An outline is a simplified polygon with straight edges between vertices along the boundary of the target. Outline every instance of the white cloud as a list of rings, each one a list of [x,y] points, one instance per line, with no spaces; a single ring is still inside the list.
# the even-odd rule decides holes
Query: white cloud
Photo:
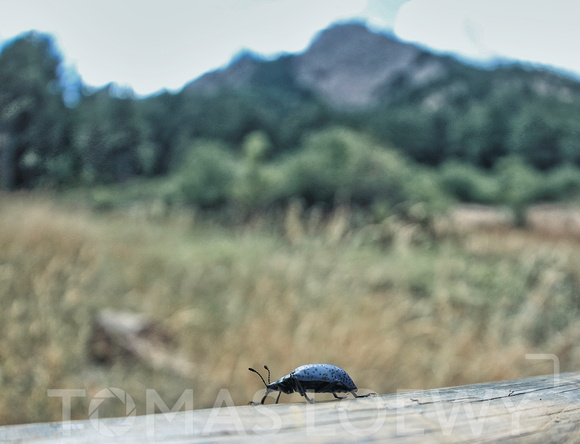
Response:
[[[392,30],[400,6],[410,0],[368,0],[367,6],[360,15],[367,23],[371,27],[382,30]]]

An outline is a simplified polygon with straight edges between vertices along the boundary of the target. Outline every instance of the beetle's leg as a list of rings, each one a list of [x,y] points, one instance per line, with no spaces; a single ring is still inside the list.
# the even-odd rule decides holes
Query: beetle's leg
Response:
[[[275,403],[278,404],[282,391],[281,392],[280,390]]]
[[[267,389],[262,399],[258,404],[258,402],[250,401],[249,404],[254,406],[262,404],[263,405],[267,397],[270,392]]]
[[[312,399],[308,397],[306,392],[302,386],[299,380],[296,379],[295,384],[296,382],[296,388],[297,388],[299,393],[306,398],[306,399],[310,404],[314,404],[315,403],[314,399]]]
[[[267,397],[271,391],[274,391],[270,389],[266,389],[266,391],[260,403],[261,404],[263,405]]]
[[[331,382],[325,386],[320,390],[321,392],[328,393],[332,392],[333,396],[337,399],[344,399],[348,396],[348,392],[343,396],[338,396],[334,390],[335,387],[340,385],[340,381],[336,380],[332,382]]]
[[[357,395],[356,392],[353,391],[349,393],[351,393],[353,394],[355,398],[363,398],[371,396],[377,396],[377,393],[372,392],[367,394],[361,395]]]

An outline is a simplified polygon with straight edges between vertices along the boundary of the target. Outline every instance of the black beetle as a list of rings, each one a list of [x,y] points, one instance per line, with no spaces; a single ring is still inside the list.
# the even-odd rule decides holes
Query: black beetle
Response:
[[[290,394],[296,391],[306,398],[310,404],[315,402],[307,396],[307,391],[311,391],[317,393],[332,393],[336,399],[343,399],[347,397],[348,393],[352,393],[355,398],[366,397],[377,393],[371,393],[363,395],[356,395],[358,389],[348,374],[341,368],[337,366],[329,364],[307,364],[297,368],[290,373],[282,377],[275,382],[270,383],[270,370],[265,364],[264,367],[268,372],[268,381],[267,385],[261,374],[253,368],[249,368],[249,370],[259,375],[266,387],[266,392],[259,404],[264,404],[267,397],[270,392],[279,391],[276,403],[278,403],[282,393]],[[346,396],[338,396],[335,392],[346,392]],[[259,403],[251,402],[249,403],[257,406]]]

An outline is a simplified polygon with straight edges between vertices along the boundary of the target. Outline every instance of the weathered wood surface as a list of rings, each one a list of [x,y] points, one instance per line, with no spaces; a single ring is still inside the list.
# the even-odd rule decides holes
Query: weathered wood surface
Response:
[[[286,443],[303,441],[320,443],[335,442],[490,442],[497,441],[546,443],[580,442],[580,373],[575,373],[518,380],[424,391],[407,392],[361,399],[323,402],[312,405],[305,403],[259,406],[238,406],[121,418],[0,427],[0,442],[59,442],[70,443],[131,442],[269,442]],[[122,435],[110,436],[123,430],[123,425],[128,425]]]

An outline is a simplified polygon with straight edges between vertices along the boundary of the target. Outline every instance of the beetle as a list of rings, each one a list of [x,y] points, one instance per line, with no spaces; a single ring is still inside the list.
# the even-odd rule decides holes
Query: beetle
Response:
[[[315,401],[307,396],[307,391],[311,391],[317,393],[332,393],[336,399],[345,399],[350,392],[357,398],[368,397],[377,393],[372,393],[361,395],[355,394],[358,389],[349,375],[340,367],[330,364],[308,364],[298,367],[290,373],[284,376],[272,383],[270,381],[270,370],[266,364],[264,367],[268,372],[268,383],[266,383],[263,377],[257,370],[250,368],[248,370],[259,375],[262,381],[266,387],[266,391],[260,403],[250,402],[250,404],[255,405],[264,404],[269,393],[276,391],[280,392],[276,400],[277,405],[282,393],[290,394],[294,392],[299,392],[310,404]],[[346,392],[345,396],[338,396],[336,392]]]

